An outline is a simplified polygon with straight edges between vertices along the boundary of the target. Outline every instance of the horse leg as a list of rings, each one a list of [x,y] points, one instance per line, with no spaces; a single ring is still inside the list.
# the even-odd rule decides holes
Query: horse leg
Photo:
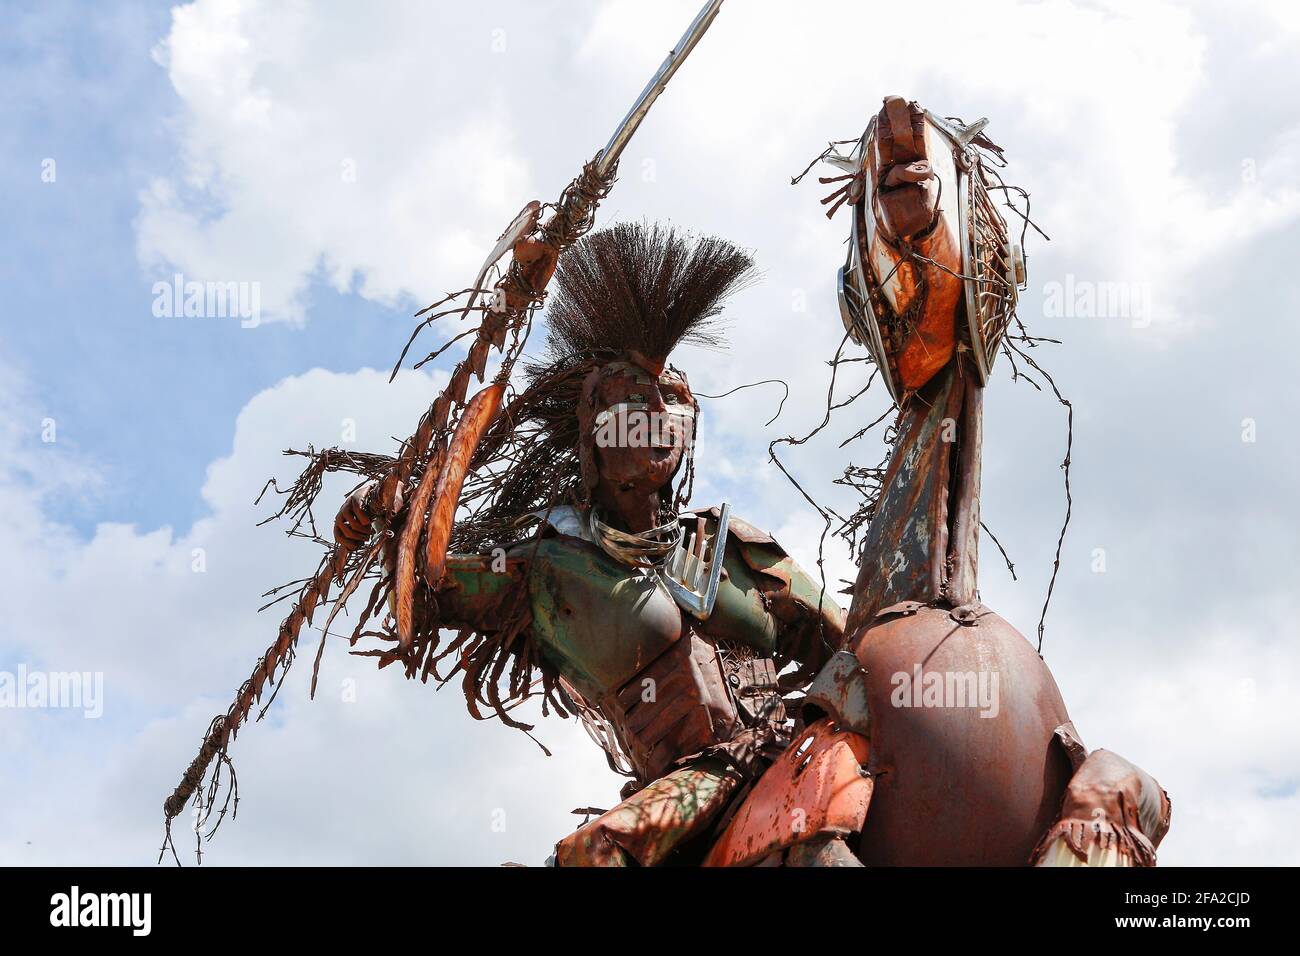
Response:
[[[1087,756],[1068,783],[1058,820],[1041,839],[1031,858],[1035,866],[1155,866],[1156,848],[1169,828],[1171,807],[1167,794],[1151,776],[1123,758],[1107,750],[1097,750]]]

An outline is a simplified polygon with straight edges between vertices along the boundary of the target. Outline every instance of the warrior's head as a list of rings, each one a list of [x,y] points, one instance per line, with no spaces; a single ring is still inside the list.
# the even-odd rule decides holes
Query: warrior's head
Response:
[[[601,364],[586,375],[577,407],[579,452],[583,488],[588,502],[618,521],[627,531],[642,532],[658,524],[661,512],[668,508],[673,481],[692,454],[697,404],[684,374],[632,349],[624,358]]]
[[[691,241],[664,227],[621,224],[589,236],[567,253],[560,266],[548,310],[548,375],[560,370],[583,373],[576,400],[576,450],[580,471],[579,500],[630,532],[643,532],[661,523],[675,508],[674,479],[680,489],[689,477],[698,407],[685,373],[669,364],[669,356],[681,341],[717,346],[716,321],[723,301],[752,275],[753,263],[749,255],[721,239],[707,238]]]
[[[719,347],[718,320],[725,299],[753,278],[755,268],[749,253],[714,237],[690,238],[664,226],[623,222],[587,236],[565,252],[556,271],[546,309],[548,332],[545,354],[526,369],[527,388],[504,408],[483,452],[480,483],[491,504],[458,523],[456,545],[470,551],[509,539],[519,520],[554,505],[572,504],[622,532],[642,533],[670,522],[689,494],[693,469],[693,447],[699,408],[684,372],[669,363],[670,354],[682,343]]]

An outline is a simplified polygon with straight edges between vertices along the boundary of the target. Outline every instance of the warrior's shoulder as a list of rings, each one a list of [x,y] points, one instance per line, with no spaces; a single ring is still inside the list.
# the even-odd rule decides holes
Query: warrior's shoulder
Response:
[[[788,558],[787,553],[772,535],[732,513],[729,516],[727,534],[729,540],[748,547],[741,550],[767,551]],[[699,517],[710,519],[715,523],[721,518],[721,506],[711,506],[685,510],[681,515],[681,521],[689,528],[693,526]]]
[[[730,512],[728,524],[728,537],[746,543],[769,546],[784,551],[772,535]],[[704,517],[715,522],[719,520],[721,515],[721,506],[709,506],[698,508],[686,509],[681,514],[682,523],[693,524],[698,517]]]
[[[843,613],[819,576],[811,574],[798,564],[771,534],[732,514],[728,522],[728,551],[737,554],[749,570],[779,582],[777,589],[766,593],[774,600],[788,600],[798,607],[809,610],[822,608],[833,617],[842,617]],[[720,507],[707,507],[684,512],[682,520],[694,522],[700,515],[716,523],[720,519],[721,511]]]

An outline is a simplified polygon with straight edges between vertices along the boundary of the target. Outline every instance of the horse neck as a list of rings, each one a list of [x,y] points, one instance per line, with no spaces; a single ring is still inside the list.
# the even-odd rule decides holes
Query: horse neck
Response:
[[[904,601],[945,604],[954,608],[977,601],[977,553],[979,533],[979,495],[982,430],[982,391],[972,367],[959,355],[907,401],[899,425],[897,442],[887,467],[878,504],[863,543],[848,624],[850,631],[869,623],[880,610]]]

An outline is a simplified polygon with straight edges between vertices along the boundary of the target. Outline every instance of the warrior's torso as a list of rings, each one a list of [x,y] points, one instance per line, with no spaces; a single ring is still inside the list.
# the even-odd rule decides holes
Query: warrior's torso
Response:
[[[785,711],[777,687],[778,660],[806,657],[796,647],[822,637],[816,613],[821,587],[799,569],[772,538],[732,518],[716,600],[704,622],[681,608],[655,573],[620,562],[589,541],[561,532],[517,546],[510,556],[527,558],[531,571],[525,577],[531,607],[533,640],[547,661],[611,724],[640,781],[654,780],[680,759],[709,750],[726,750],[743,765],[764,749],[784,745]],[[826,598],[826,644],[839,641],[841,611]]]

